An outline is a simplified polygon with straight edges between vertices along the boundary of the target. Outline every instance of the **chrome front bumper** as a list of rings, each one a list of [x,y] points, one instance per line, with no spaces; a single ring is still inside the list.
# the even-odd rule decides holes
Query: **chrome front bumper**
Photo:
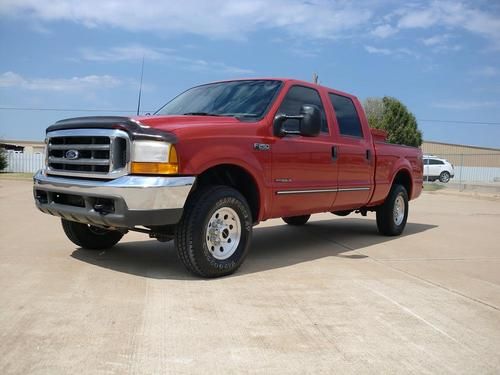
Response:
[[[34,177],[34,194],[36,206],[43,212],[70,220],[89,224],[113,227],[156,226],[160,225],[175,224],[180,219],[185,202],[195,181],[195,177],[160,177],[138,176],[125,176],[112,180],[91,180],[51,176],[47,175],[45,171],[41,170]]]

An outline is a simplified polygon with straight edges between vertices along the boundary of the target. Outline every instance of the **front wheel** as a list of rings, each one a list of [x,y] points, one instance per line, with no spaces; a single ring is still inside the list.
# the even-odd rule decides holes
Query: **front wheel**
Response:
[[[446,171],[445,171],[441,173],[439,177],[440,182],[444,183],[448,183],[450,179],[450,173]]]
[[[378,208],[376,212],[376,218],[378,230],[381,234],[388,236],[396,236],[401,234],[406,225],[409,205],[408,204],[408,194],[405,188],[401,185],[394,185],[391,190],[383,205]]]
[[[123,233],[94,226],[62,219],[62,227],[68,239],[78,246],[86,249],[99,250],[110,248],[120,241],[123,236]]]
[[[201,188],[192,195],[186,204],[183,215],[176,228],[175,241],[178,256],[187,269],[198,276],[207,277],[218,277],[234,273],[242,263],[248,251],[252,232],[252,215],[246,199],[235,189],[225,186],[209,186]]]

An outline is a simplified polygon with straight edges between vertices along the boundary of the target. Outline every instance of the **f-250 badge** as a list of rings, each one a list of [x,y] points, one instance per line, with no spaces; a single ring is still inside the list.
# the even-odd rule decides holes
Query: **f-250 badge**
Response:
[[[269,151],[271,147],[269,144],[261,143],[254,143],[253,148],[258,151]]]

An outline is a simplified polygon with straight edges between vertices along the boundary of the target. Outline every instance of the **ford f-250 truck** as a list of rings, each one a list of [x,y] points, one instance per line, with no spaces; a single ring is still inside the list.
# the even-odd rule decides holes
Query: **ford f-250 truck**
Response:
[[[249,249],[253,226],[264,220],[281,217],[288,225],[304,225],[313,213],[328,212],[343,216],[355,211],[364,215],[374,210],[380,234],[392,236],[401,234],[406,224],[409,200],[417,198],[421,194],[423,169],[422,154],[420,149],[385,143],[385,133],[369,128],[362,106],[355,96],[307,82],[288,79],[249,79],[219,82],[194,87],[174,98],[152,116],[136,117],[87,117],[62,120],[47,128],[46,167],[34,175],[34,196],[38,210],[61,218],[65,234],[75,245],[88,249],[102,249],[114,246],[127,231],[141,231],[161,241],[174,240],[179,257],[188,270],[203,277],[215,277],[233,273],[242,263]]]

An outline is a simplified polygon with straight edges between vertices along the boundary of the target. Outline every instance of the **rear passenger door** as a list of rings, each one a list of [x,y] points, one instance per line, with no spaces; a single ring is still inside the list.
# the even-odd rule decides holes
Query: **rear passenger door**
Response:
[[[338,139],[336,139],[336,153],[338,168],[338,193],[335,201],[332,210],[344,210],[358,208],[364,206],[368,202],[372,192],[373,186],[374,165],[373,144],[372,146],[370,135],[364,133],[360,118],[354,102],[351,98],[333,93],[329,93],[329,98],[333,107],[338,133]]]

